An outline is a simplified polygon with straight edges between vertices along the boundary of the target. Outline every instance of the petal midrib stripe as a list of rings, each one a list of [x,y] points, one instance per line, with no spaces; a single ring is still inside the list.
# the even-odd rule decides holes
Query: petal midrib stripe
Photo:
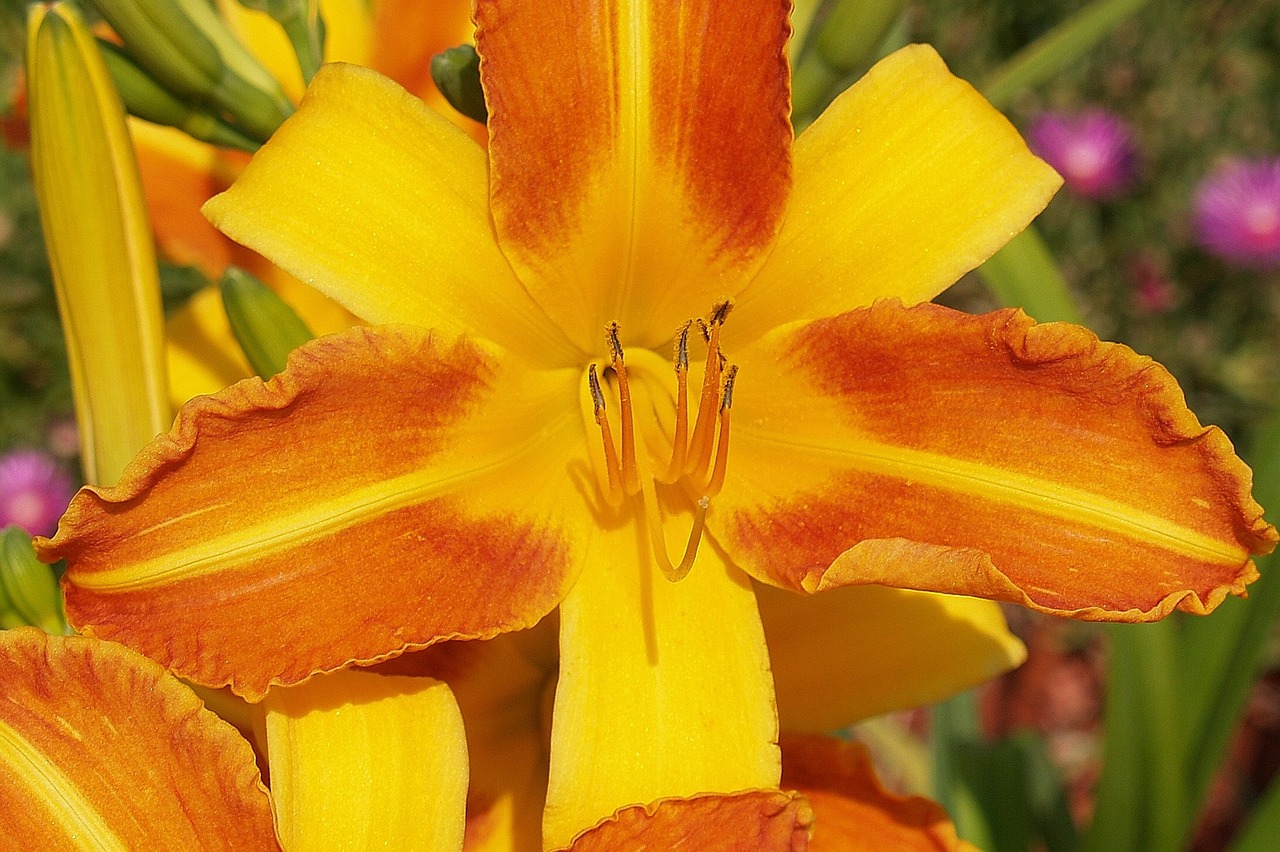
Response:
[[[105,819],[80,793],[76,785],[52,762],[12,727],[0,720],[0,761],[12,768],[8,783],[24,783],[55,817],[54,822],[62,828],[63,832],[81,848],[111,852],[128,852],[128,847],[112,830]]]
[[[306,510],[272,517],[246,529],[212,537],[184,549],[165,552],[147,560],[98,571],[67,571],[75,587],[98,592],[119,592],[139,590],[229,570],[269,554],[357,525],[362,519],[389,513],[455,491],[461,484],[500,473],[521,458],[531,454],[541,446],[562,439],[564,429],[576,424],[576,417],[565,414],[505,454],[489,463],[443,475],[439,470],[416,471],[374,483],[323,502],[308,504]]]
[[[839,446],[790,441],[743,426],[739,431],[744,437],[813,455],[851,459],[847,466],[870,473],[894,476],[969,494],[1111,532],[1127,538],[1143,540],[1170,551],[1217,564],[1239,564],[1247,555],[1245,549],[1182,526],[1169,520],[1100,495],[1009,470],[929,452],[867,440],[851,441]]]

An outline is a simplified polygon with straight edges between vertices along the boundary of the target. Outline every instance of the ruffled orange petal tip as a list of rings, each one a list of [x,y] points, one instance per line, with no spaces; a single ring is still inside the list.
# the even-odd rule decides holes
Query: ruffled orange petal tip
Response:
[[[1094,620],[1151,621],[1176,609],[1202,615],[1231,594],[1240,595],[1258,575],[1250,555],[1271,552],[1278,536],[1250,495],[1251,475],[1219,428],[1202,426],[1187,408],[1175,381],[1163,367],[1122,345],[1102,342],[1082,327],[1057,323],[1038,325],[1018,310],[973,316],[929,304],[906,308],[894,301],[834,317],[781,328],[738,357],[743,377],[735,393],[735,461],[708,525],[747,571],[775,585],[812,592],[844,585],[879,584],[1016,602],[1046,613]]]
[[[5,700],[0,702],[0,763],[5,781],[0,786],[0,847],[18,849],[200,849],[204,848],[277,849],[269,798],[262,786],[251,747],[234,729],[207,711],[197,697],[158,665],[118,645],[74,637],[50,637],[32,628],[0,631],[0,674]]]

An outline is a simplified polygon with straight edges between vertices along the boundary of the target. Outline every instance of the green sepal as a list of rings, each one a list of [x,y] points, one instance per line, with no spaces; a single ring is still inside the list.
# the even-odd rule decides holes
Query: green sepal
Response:
[[[264,13],[281,25],[292,46],[305,82],[309,83],[323,63],[326,29],[318,0],[239,0],[240,6]]]
[[[64,635],[70,632],[63,615],[61,596],[51,567],[39,561],[32,546],[31,538],[20,527],[10,526],[0,533],[0,584],[5,600],[0,603],[0,607],[16,614],[24,624],[33,625],[51,634]]]
[[[294,109],[278,82],[233,35],[224,21],[206,0],[89,0],[123,40],[127,50],[146,71],[179,98],[189,101],[196,110],[207,105],[227,114],[245,134],[263,143]]]
[[[460,113],[481,123],[487,122],[488,115],[480,80],[478,56],[473,46],[464,44],[446,50],[434,56],[431,63],[431,73],[437,87],[453,107]]]
[[[220,282],[224,308],[234,335],[253,369],[264,379],[283,371],[290,352],[315,337],[300,317],[267,286],[251,275],[236,267],[228,267]]]
[[[147,121],[180,129],[196,139],[213,144],[253,152],[257,150],[259,144],[210,113],[194,109],[164,88],[117,45],[98,39],[98,45],[102,52],[103,58],[128,112]]]

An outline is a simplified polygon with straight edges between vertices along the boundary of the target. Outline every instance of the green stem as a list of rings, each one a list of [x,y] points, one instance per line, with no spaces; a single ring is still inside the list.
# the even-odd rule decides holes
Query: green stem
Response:
[[[1096,0],[1022,49],[988,76],[978,88],[997,109],[1007,109],[1015,96],[1057,75],[1080,59],[1085,53],[1110,33],[1115,26],[1147,4],[1151,0]]]

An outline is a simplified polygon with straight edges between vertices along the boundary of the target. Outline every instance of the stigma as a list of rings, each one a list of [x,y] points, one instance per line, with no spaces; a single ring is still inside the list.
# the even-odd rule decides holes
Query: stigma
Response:
[[[606,327],[609,362],[605,369],[612,370],[619,412],[619,434],[616,446],[597,363],[588,367],[588,385],[595,417],[603,445],[608,503],[616,509],[629,500],[636,504],[648,529],[655,559],[666,578],[677,582],[691,571],[702,538],[710,502],[722,489],[727,469],[733,390],[738,368],[727,363],[720,346],[720,331],[731,309],[731,300],[717,302],[707,318],[686,322],[676,336],[673,360],[676,386],[674,423],[671,429],[671,448],[669,458],[643,461],[637,454],[637,432],[631,386],[617,322]],[[668,553],[662,513],[657,496],[657,485],[677,486],[694,499],[694,521],[678,563]],[[688,338],[696,325],[708,348],[700,393],[690,429]]]

